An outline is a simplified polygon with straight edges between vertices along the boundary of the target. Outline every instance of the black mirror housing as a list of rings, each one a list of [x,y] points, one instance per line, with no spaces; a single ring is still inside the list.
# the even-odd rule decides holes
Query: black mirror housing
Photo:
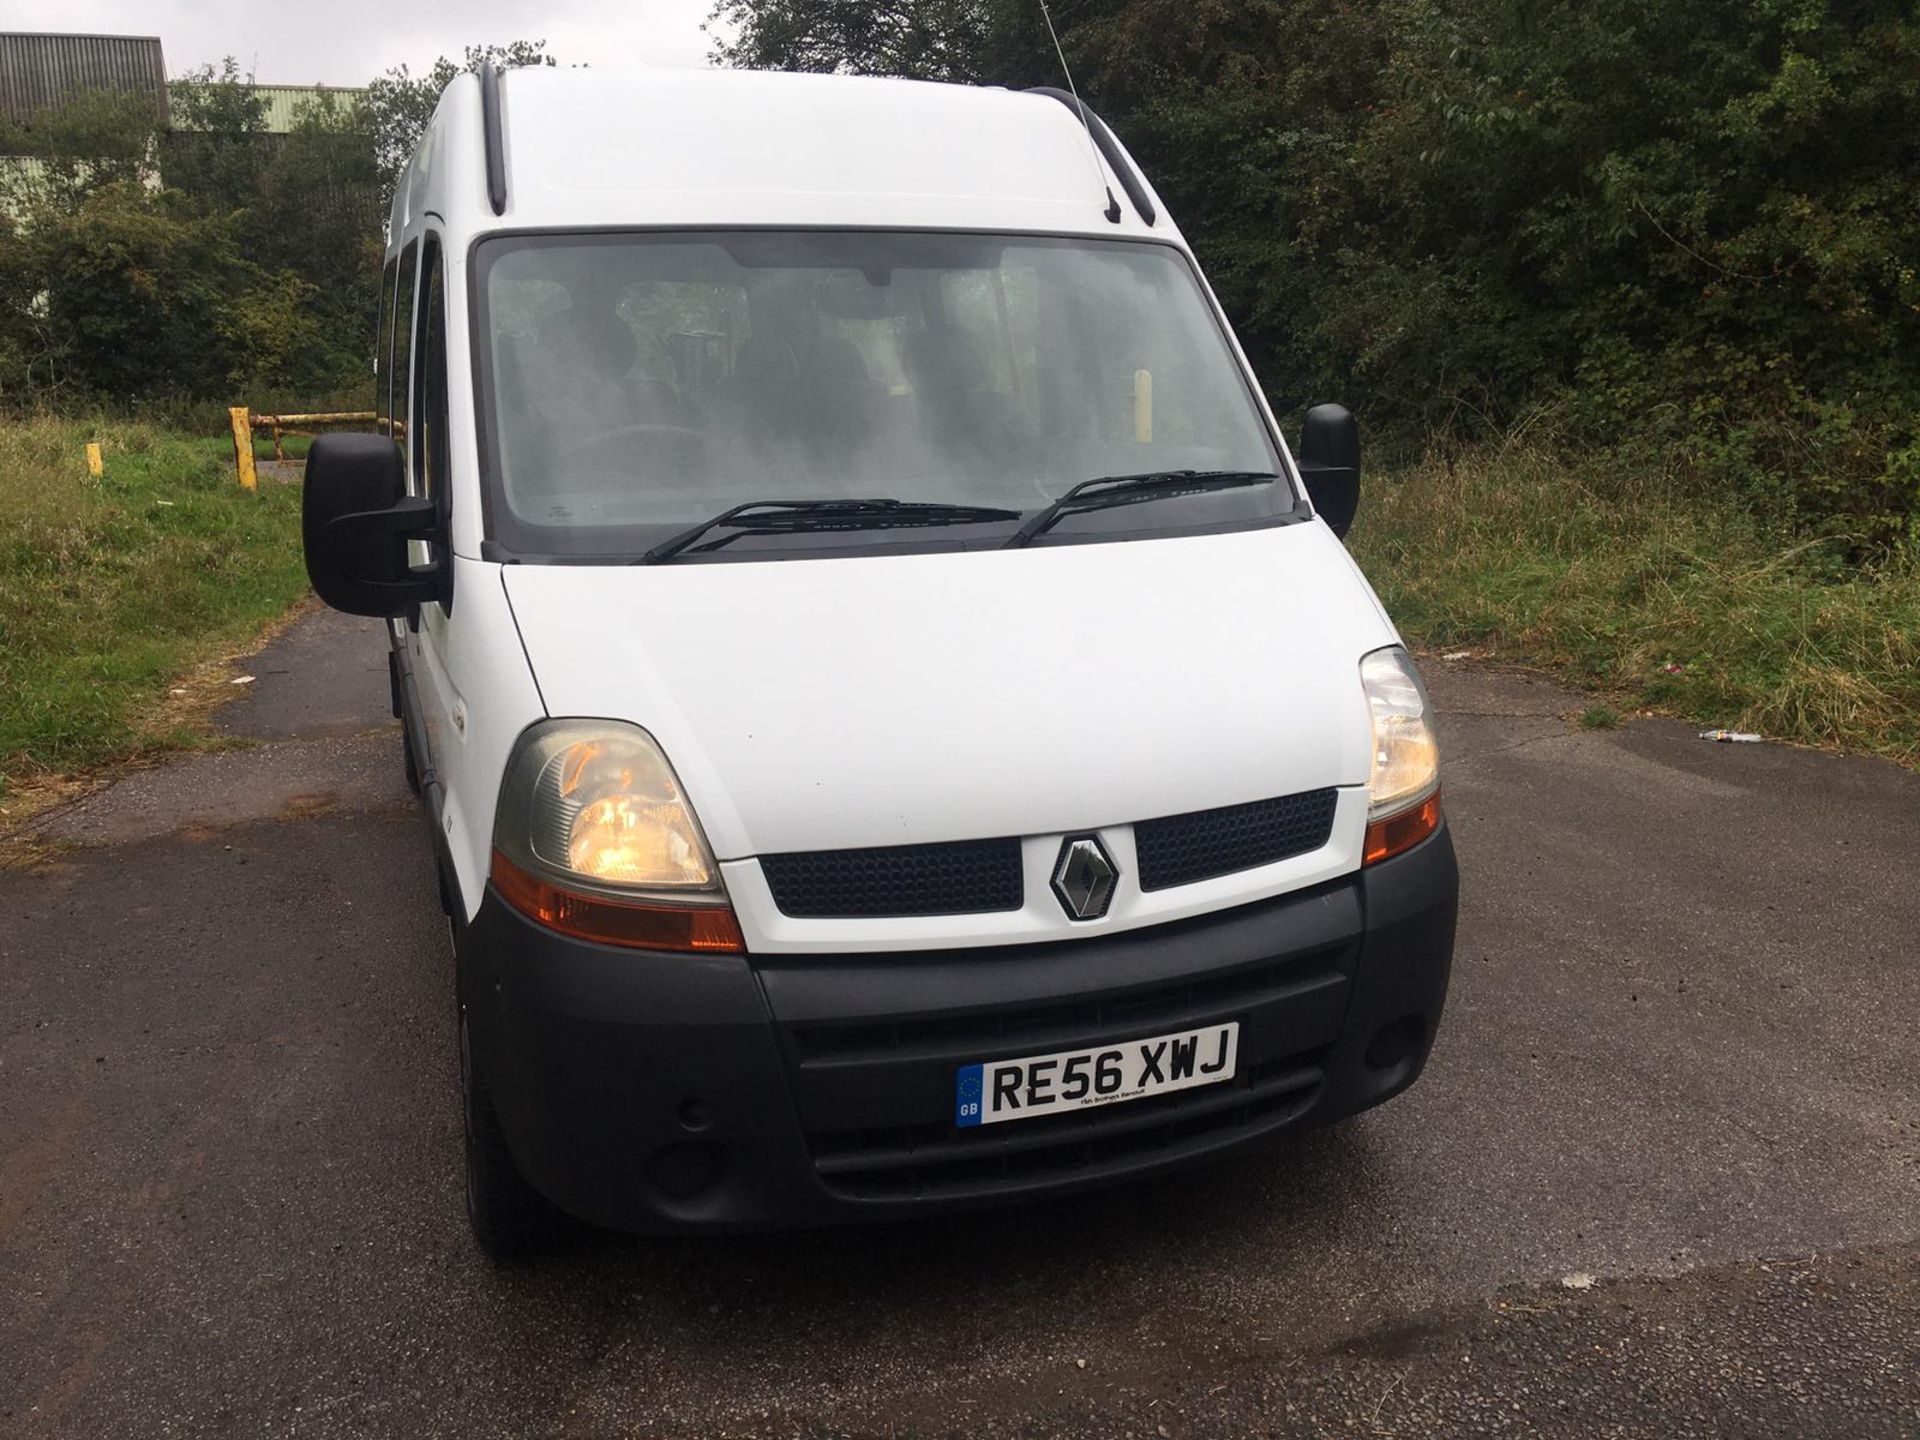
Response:
[[[449,566],[437,508],[429,498],[406,495],[403,457],[398,446],[386,436],[358,433],[327,433],[314,438],[306,461],[303,500],[303,543],[307,570],[314,590],[328,606],[352,614],[397,618],[419,604],[445,598]],[[408,564],[408,540],[434,541],[439,557],[433,566],[416,568]]]
[[[1316,511],[1338,537],[1345,537],[1356,513],[1360,494],[1361,462],[1357,422],[1345,407],[1335,404],[1321,404],[1310,409],[1305,417],[1298,465]]]

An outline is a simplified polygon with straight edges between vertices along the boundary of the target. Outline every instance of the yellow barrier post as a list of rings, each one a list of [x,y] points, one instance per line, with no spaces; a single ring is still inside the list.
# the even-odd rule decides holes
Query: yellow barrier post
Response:
[[[234,439],[237,473],[240,485],[251,492],[257,488],[253,448],[252,431],[247,406],[230,407],[230,417]]]
[[[103,464],[101,446],[98,442],[89,442],[85,447],[86,460],[89,474],[92,478],[99,479],[103,474]]]

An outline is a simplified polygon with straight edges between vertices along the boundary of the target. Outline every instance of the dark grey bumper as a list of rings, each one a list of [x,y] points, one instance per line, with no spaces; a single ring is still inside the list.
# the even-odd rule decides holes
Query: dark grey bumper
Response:
[[[1173,924],[1085,940],[1004,948],[872,955],[694,957],[623,950],[572,941],[529,923],[490,891],[461,940],[461,985],[476,1045],[515,1156],[530,1181],[568,1212],[623,1230],[759,1228],[849,1221],[1076,1188],[1164,1170],[1287,1128],[1324,1123],[1379,1103],[1412,1083],[1425,1063],[1445,999],[1454,931],[1458,871],[1446,829],[1402,856],[1314,890]],[[962,1130],[953,1127],[953,1079],[960,1064],[1127,1040],[1231,1019],[1241,1022],[1239,1072],[1231,1083],[1008,1125]]]

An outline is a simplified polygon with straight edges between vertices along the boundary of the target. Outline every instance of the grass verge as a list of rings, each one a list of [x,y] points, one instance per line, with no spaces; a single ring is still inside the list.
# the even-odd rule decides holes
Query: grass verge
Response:
[[[1542,450],[1514,447],[1401,469],[1369,483],[1349,544],[1409,642],[1422,648],[1493,647],[1501,658],[1536,664],[1618,703],[1761,733],[1773,740],[1877,752],[1912,766],[1920,763],[1920,546],[1866,569],[1845,563],[1846,542],[1784,537],[1732,503],[1718,503],[1666,477],[1629,473],[1598,461],[1572,462]]]
[[[243,643],[307,591],[299,544],[299,487],[266,483],[250,495],[234,482],[231,433],[192,437],[141,422],[31,417],[0,421],[0,801],[25,782],[190,741],[193,733],[159,702],[176,676]],[[83,446],[102,442],[105,474],[97,480],[88,476]]]

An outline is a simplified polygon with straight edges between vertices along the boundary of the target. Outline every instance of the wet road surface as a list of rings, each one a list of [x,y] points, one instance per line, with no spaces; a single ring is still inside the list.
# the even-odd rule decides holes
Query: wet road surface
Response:
[[[870,1230],[696,1241],[578,1235],[538,1266],[496,1270],[470,1243],[461,1208],[451,973],[424,834],[402,786],[378,623],[312,615],[247,666],[258,679],[221,723],[259,743],[148,770],[33,824],[38,863],[0,872],[0,1435],[1520,1435],[1920,1435],[1920,778],[1875,761],[1703,742],[1674,722],[1582,731],[1575,698],[1527,678],[1428,663],[1443,718],[1448,805],[1463,870],[1463,918],[1448,1014],[1425,1079],[1382,1110],[1176,1179],[1066,1202]]]

